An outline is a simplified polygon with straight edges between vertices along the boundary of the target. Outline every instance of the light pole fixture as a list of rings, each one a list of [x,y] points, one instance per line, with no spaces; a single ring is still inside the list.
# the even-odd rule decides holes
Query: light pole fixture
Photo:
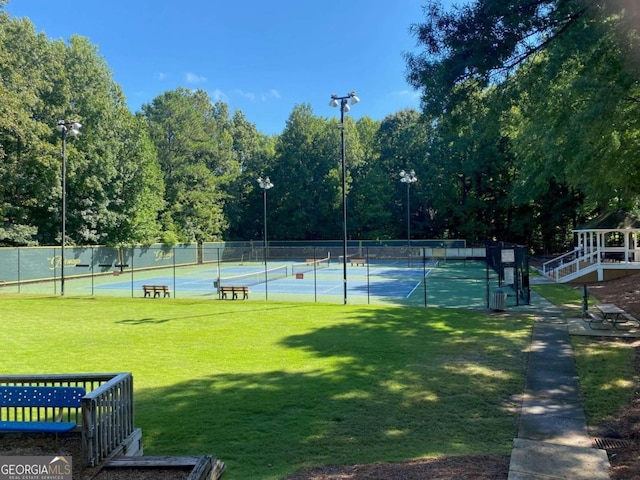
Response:
[[[66,225],[66,140],[68,135],[75,137],[80,134],[80,129],[82,126],[78,121],[74,120],[67,121],[63,120],[59,120],[57,123],[57,129],[61,132],[62,146],[62,215],[61,238],[61,296],[64,296],[65,292],[65,274],[64,270],[65,266]]]
[[[344,114],[350,110],[349,104],[354,105],[361,100],[356,96],[356,92],[352,91],[347,96],[339,96],[335,94],[331,94],[331,100],[329,104],[332,107],[340,107],[341,150],[342,178],[342,196],[343,218],[343,280],[344,304],[347,304],[347,217],[346,194],[346,173],[345,150],[344,119]]]
[[[271,189],[274,186],[269,177],[267,176],[266,178],[258,177],[257,181],[258,181],[260,187],[263,191],[263,199],[264,225],[263,240],[263,244],[265,259],[266,264],[266,259],[267,243],[268,239],[267,234],[267,190]]]
[[[410,248],[411,237],[410,232],[410,188],[411,184],[416,182],[417,178],[413,169],[408,172],[401,170],[400,175],[400,181],[407,184],[407,243]]]

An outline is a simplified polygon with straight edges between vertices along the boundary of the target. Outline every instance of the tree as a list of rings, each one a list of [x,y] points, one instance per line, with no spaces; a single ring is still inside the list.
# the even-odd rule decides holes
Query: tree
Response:
[[[35,244],[43,240],[53,241],[54,234],[44,226],[55,210],[55,205],[61,191],[55,169],[59,162],[59,158],[50,142],[52,126],[45,123],[51,116],[51,107],[42,100],[52,91],[53,86],[49,80],[61,66],[60,60],[50,42],[42,35],[37,35],[32,24],[26,20],[12,20],[5,12],[0,12],[0,211],[1,215],[0,244],[10,245]]]
[[[276,141],[274,169],[270,176],[278,186],[276,192],[271,195],[271,208],[270,237],[274,239],[287,239],[300,240],[326,238],[324,234],[325,226],[323,221],[334,206],[336,185],[334,181],[327,178],[333,163],[316,148],[325,137],[327,127],[325,122],[314,116],[310,105],[296,105],[290,115],[283,132]]]
[[[225,234],[225,238],[232,240],[239,240],[258,239],[262,238],[263,220],[263,212],[262,201],[257,183],[258,176],[269,176],[273,171],[275,152],[275,138],[259,133],[255,125],[249,122],[241,111],[234,111],[229,127],[231,136],[233,140],[232,152],[240,167],[240,174],[226,186],[227,198],[225,205],[225,216],[230,224]]]
[[[150,136],[155,145],[166,185],[165,208],[161,216],[164,230],[174,233],[178,240],[187,242],[219,240],[227,225],[223,214],[224,186],[239,173],[239,164],[232,154],[232,137],[227,128],[228,114],[226,106],[219,103],[213,106],[206,92],[199,90],[195,91],[179,88],[156,97],[151,103],[143,106],[142,113],[147,120]]]
[[[638,206],[639,192],[637,187],[640,173],[638,133],[638,79],[629,57],[634,38],[622,44],[624,20],[616,17],[607,22],[585,21],[582,28],[569,31],[561,41],[549,46],[544,53],[526,62],[510,81],[506,90],[512,99],[510,108],[504,116],[504,125],[517,160],[518,173],[514,182],[513,197],[515,202],[531,206],[539,226],[539,246],[546,251],[558,252],[572,242],[571,229],[591,215],[611,209],[632,210]]]
[[[416,110],[403,110],[394,114],[388,115],[381,123],[376,138],[376,145],[380,157],[375,167],[380,181],[384,182],[376,193],[379,198],[385,198],[385,212],[382,217],[387,226],[387,238],[406,238],[407,222],[406,185],[400,182],[400,170],[415,170],[419,181],[410,187],[410,211],[412,237],[424,238],[426,231],[425,213],[427,209],[428,199],[424,193],[428,190],[426,186],[428,181],[423,175],[427,167],[427,157],[430,144],[430,129]],[[371,199],[374,206],[376,200]]]
[[[156,240],[159,229],[155,219],[162,205],[162,181],[158,174],[158,166],[155,153],[141,124],[129,111],[120,87],[112,80],[111,73],[103,59],[97,55],[96,48],[82,37],[72,37],[67,47],[60,42],[56,45],[64,52],[64,79],[67,83],[61,86],[59,118],[68,119],[76,118],[83,123],[82,135],[76,142],[68,142],[67,170],[68,200],[67,217],[69,236],[76,244],[100,243],[105,244],[140,241],[147,243]]]
[[[634,206],[638,200],[638,182],[640,178],[638,123],[640,88],[637,78],[626,66],[627,60],[616,40],[614,32],[603,32],[601,26],[591,25],[580,31],[582,49],[579,54],[566,52],[568,46],[557,45],[522,72],[514,86],[518,106],[511,109],[512,140],[523,163],[521,184],[540,184],[533,179],[553,177],[586,194],[591,204],[606,208],[626,209]],[[530,147],[534,141],[539,147],[533,151]],[[534,83],[544,88],[533,88]]]
[[[351,169],[352,184],[349,194],[348,229],[352,238],[363,239],[375,238],[382,239],[396,238],[393,222],[393,211],[390,207],[394,189],[389,187],[390,177],[388,169],[381,163],[378,139],[381,123],[366,116],[357,121],[356,126],[363,153],[363,162]]]
[[[473,243],[495,238],[503,239],[509,235],[509,208],[508,194],[512,176],[512,159],[500,131],[499,108],[490,90],[486,91],[476,84],[474,94],[467,97],[466,101],[458,103],[452,111],[439,119],[429,158],[428,188],[432,196],[432,217],[436,231],[448,238],[463,238]],[[472,84],[462,87],[469,92],[475,88]]]
[[[118,160],[112,181],[109,186],[110,190],[109,195],[111,199],[108,215],[113,218],[108,222],[109,227],[106,231],[108,244],[117,245],[132,243],[150,244],[158,241],[162,237],[158,214],[164,207],[164,182],[154,146],[149,138],[146,123],[141,116],[127,117],[118,133],[120,141],[120,149],[117,155]]]
[[[547,250],[556,248],[571,240],[570,229],[582,215],[610,207],[629,209],[638,205],[638,156],[638,63],[640,7],[624,0],[550,1],[509,0],[504,2],[478,0],[462,8],[446,12],[436,3],[429,4],[426,23],[414,25],[413,30],[425,51],[407,57],[410,83],[422,90],[425,113],[436,123],[439,137],[463,104],[469,104],[479,88],[490,93],[492,115],[500,120],[497,154],[509,167],[504,178],[513,182],[511,186],[504,182],[509,203],[502,206],[504,217],[497,216],[505,234],[525,239]],[[491,117],[479,122],[476,113],[469,112],[459,125],[481,124]],[[468,133],[450,142],[449,162],[455,163],[452,156]],[[476,212],[483,212],[483,204],[478,204]],[[495,235],[501,231],[492,227]]]
[[[483,86],[493,79],[500,80],[532,55],[560,37],[584,16],[600,9],[606,1],[558,0],[478,0],[446,12],[440,2],[432,1],[425,7],[426,22],[412,25],[411,31],[425,50],[420,53],[406,54],[409,82],[423,91],[423,103],[430,112],[438,114],[446,111],[462,96],[466,95],[463,85],[471,85],[468,81],[473,80]]]
[[[153,178],[155,154],[144,140],[145,134],[126,107],[121,90],[114,82],[104,60],[98,56],[96,48],[80,37],[72,37],[68,44],[62,41],[49,41],[43,34],[36,34],[31,21],[10,19],[5,13],[0,13],[0,66],[2,87],[0,91],[0,167],[2,211],[0,242],[7,244],[54,244],[60,241],[62,217],[61,205],[62,193],[60,135],[55,128],[59,120],[79,119],[84,125],[80,142],[67,142],[67,243],[72,244],[107,243],[121,241],[149,241],[155,230],[153,223],[155,201],[147,201],[139,195],[150,197],[152,192],[162,192],[162,186],[157,183],[151,185],[138,183]],[[138,173],[131,184],[126,185],[117,177],[128,160],[136,161],[135,169]],[[140,141],[125,142],[137,136]]]

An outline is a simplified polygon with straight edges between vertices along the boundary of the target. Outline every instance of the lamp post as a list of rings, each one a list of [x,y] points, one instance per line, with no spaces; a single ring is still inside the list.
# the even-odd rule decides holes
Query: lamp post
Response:
[[[274,186],[271,181],[268,175],[266,178],[258,177],[257,181],[258,181],[260,187],[263,191],[263,203],[264,211],[263,209],[264,217],[263,248],[264,274],[265,290],[265,300],[268,300],[268,275],[267,260],[268,256],[267,249],[268,242],[267,231],[267,191]]]
[[[66,121],[64,120],[58,120],[57,127],[61,133],[62,145],[62,215],[61,238],[61,296],[64,296],[65,292],[65,275],[64,271],[65,265],[66,225],[66,143],[67,135],[74,137],[78,136],[80,133],[81,124],[75,120]]]
[[[416,182],[417,178],[413,169],[406,173],[405,170],[401,170],[400,175],[400,181],[407,184],[407,238],[408,248],[410,249],[411,236],[410,235],[410,185]],[[408,253],[410,254],[410,250]]]
[[[343,298],[344,304],[347,304],[347,217],[346,194],[346,173],[345,150],[344,119],[344,114],[350,110],[349,104],[354,105],[360,101],[354,90],[345,96],[339,96],[335,94],[331,94],[331,100],[329,104],[332,107],[340,107],[341,150],[342,178],[342,196],[343,218],[343,286],[344,296]]]
[[[259,177],[257,180],[261,189],[263,190],[264,220],[263,245],[265,258],[265,264],[266,262],[267,240],[267,190],[271,189],[274,186],[268,176],[265,178]]]

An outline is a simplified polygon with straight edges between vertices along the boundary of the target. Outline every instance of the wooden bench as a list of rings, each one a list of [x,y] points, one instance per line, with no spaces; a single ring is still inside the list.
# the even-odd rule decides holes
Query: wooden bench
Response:
[[[364,266],[366,265],[366,259],[364,258],[352,258],[350,261],[351,266],[355,266],[359,265]]]
[[[170,297],[170,289],[168,285],[144,285],[142,286],[144,293],[144,297],[160,297],[161,294],[163,294],[163,297]]]
[[[222,299],[228,299],[227,295],[230,294],[232,299],[238,299],[238,294],[242,294],[242,299],[247,299],[249,292],[249,286],[219,286],[218,291]]]
[[[62,421],[63,409],[76,408],[81,408],[81,399],[86,395],[85,388],[75,387],[31,386],[0,386],[0,409],[15,409],[15,411],[31,411],[31,409],[51,409],[46,420],[6,420],[0,421],[0,431],[7,432],[38,433],[61,433],[73,430],[76,426],[76,422]],[[37,411],[38,419],[41,413]],[[59,413],[54,413],[57,408]]]

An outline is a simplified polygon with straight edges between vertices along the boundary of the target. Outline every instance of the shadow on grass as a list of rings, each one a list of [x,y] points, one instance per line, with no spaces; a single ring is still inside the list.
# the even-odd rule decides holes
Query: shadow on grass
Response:
[[[139,319],[127,319],[117,320],[115,324],[132,325],[160,324],[172,321],[194,319],[206,317],[221,316],[225,316],[234,311],[235,310],[227,310],[220,308],[215,312],[200,313],[195,315],[177,315],[165,318],[160,318],[150,317]],[[300,308],[296,305],[287,305],[267,304],[258,306],[254,309],[249,309],[245,310],[247,315],[259,314],[271,310],[283,310]],[[188,305],[188,302],[180,302],[173,305],[183,306]],[[200,300],[197,304],[201,304]]]
[[[517,417],[513,396],[523,390],[525,361],[524,347],[529,337],[529,322],[521,318],[507,320],[468,311],[411,309],[390,309],[359,310],[343,323],[334,323],[307,333],[285,337],[275,351],[304,351],[315,360],[285,369],[251,374],[223,372],[162,388],[136,391],[136,423],[142,427],[146,454],[213,454],[228,464],[226,479],[280,478],[308,466],[392,461],[436,455],[509,454],[516,433]]]

